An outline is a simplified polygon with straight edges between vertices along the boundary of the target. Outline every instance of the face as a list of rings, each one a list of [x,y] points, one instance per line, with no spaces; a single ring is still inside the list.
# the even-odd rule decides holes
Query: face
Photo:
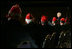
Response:
[[[52,24],[55,25],[55,22],[53,21],[52,20]]]
[[[65,24],[61,22],[60,23],[61,26]]]
[[[59,11],[57,14],[57,17],[60,17],[61,15],[61,13]]]
[[[33,20],[31,19],[25,19],[25,22],[28,24]]]
[[[44,22],[41,22],[41,25],[44,26]]]

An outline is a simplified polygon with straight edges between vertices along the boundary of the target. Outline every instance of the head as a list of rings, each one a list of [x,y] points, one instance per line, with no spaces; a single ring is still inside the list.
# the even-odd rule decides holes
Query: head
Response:
[[[48,21],[47,17],[43,15],[41,18],[41,25],[43,25],[44,26],[47,22]]]
[[[57,15],[58,18],[61,17],[61,12],[58,12]]]
[[[25,18],[26,25],[27,24],[28,24],[33,21],[33,16],[29,13],[28,13]]]
[[[58,22],[57,21],[56,17],[53,17],[52,22],[53,26],[54,25]]]
[[[64,25],[65,21],[65,18],[61,18],[60,21],[60,25]]]
[[[19,8],[19,4],[16,4],[12,6],[8,13],[8,16],[12,18],[10,19],[19,19],[23,16],[21,16],[21,11],[22,13],[20,6]]]

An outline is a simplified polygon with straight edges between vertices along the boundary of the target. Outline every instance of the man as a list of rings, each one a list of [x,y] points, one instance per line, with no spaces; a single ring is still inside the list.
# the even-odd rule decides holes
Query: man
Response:
[[[54,39],[55,37],[54,42],[55,43],[54,47],[56,47],[58,43],[59,39],[60,31],[61,33],[61,25],[60,27],[61,22],[60,24],[61,14],[62,16],[61,12],[58,12],[57,15],[57,17],[53,17],[52,22],[52,23],[54,27],[55,36]]]
[[[24,29],[24,34],[23,32],[24,35],[22,36],[26,36],[25,37],[21,39],[26,40],[25,38],[28,38],[26,39],[30,41],[30,42],[33,41],[34,41],[33,44],[37,46],[33,48],[40,48],[41,47],[40,42],[41,41],[40,38],[41,40],[40,35],[41,37],[39,30],[38,24],[36,24],[34,20],[35,20],[34,16],[30,13],[27,13],[26,17],[25,18],[25,23],[23,27]],[[31,43],[31,44],[32,44],[33,43]],[[32,47],[31,46],[31,48],[32,48]]]
[[[52,22],[53,25],[56,25],[57,24],[57,20],[56,17],[53,17]]]
[[[47,16],[44,16],[44,14],[41,18],[41,23],[42,29],[42,33],[44,37],[48,34],[48,28],[49,30],[48,25],[48,21]]]
[[[48,20],[47,16],[43,15],[42,14],[40,26],[41,32],[41,39],[42,37],[41,42],[42,47],[46,46],[44,45],[45,41],[45,37],[49,34],[51,34],[50,30],[50,26],[48,24]]]
[[[4,24],[11,25],[12,24],[17,25],[21,22],[19,22],[21,18],[21,14],[22,12],[20,6],[17,4],[16,4],[12,6],[8,13],[3,21]]]
[[[8,47],[16,47],[16,45],[19,39],[18,40],[20,32],[18,31],[21,31],[22,27],[21,29],[22,26],[20,22],[21,16],[22,11],[21,10],[20,6],[18,4],[14,4],[16,5],[13,5],[4,19],[3,18],[2,25],[3,23],[2,27],[5,32],[4,34],[6,34],[7,46]]]
[[[48,24],[46,24],[48,20],[46,16],[43,15],[41,18],[41,24],[42,26],[46,25]]]
[[[65,18],[61,18],[60,20],[60,24],[61,26],[64,25],[65,21]]]
[[[28,13],[25,18],[25,23],[28,24],[32,22],[34,22],[34,18],[31,13]]]

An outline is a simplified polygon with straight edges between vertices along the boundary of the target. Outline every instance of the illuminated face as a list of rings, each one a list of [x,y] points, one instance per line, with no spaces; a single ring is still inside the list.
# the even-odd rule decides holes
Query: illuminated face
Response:
[[[53,21],[52,20],[52,24],[55,25],[55,22]]]
[[[60,17],[61,15],[61,13],[59,11],[57,14],[57,17]]]
[[[44,26],[44,22],[41,21],[41,25]]]
[[[12,19],[10,18],[9,16],[8,21]]]
[[[33,20],[31,19],[25,19],[25,22],[28,24]]]
[[[61,26],[65,24],[61,22],[60,23]]]

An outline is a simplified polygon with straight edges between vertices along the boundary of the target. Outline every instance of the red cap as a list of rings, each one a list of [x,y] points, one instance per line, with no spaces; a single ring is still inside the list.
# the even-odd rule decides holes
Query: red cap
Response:
[[[22,13],[21,8],[20,9],[19,4],[16,4],[12,6],[10,10],[12,13],[13,11],[17,13]]]
[[[41,18],[42,23],[43,22],[47,21],[47,17],[43,15]]]
[[[53,17],[52,21],[56,21],[57,20],[56,17]]]
[[[32,16],[29,12],[26,16],[26,19],[31,19],[32,17]]]
[[[64,21],[65,21],[65,18],[62,18],[59,20]]]

